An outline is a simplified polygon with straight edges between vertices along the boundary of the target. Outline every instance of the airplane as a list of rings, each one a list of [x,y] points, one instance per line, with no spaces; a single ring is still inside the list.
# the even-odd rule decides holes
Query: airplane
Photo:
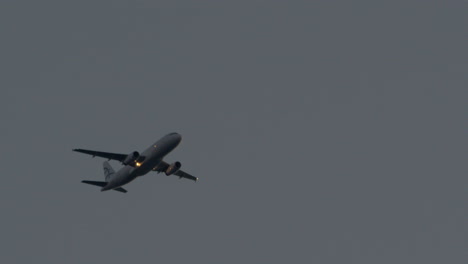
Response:
[[[117,160],[125,166],[116,172],[114,170],[106,160],[103,165],[105,181],[93,181],[83,180],[82,183],[93,185],[101,187],[101,191],[114,190],[124,193],[128,192],[122,186],[132,181],[138,177],[146,174],[151,171],[155,171],[158,173],[164,172],[166,176],[174,175],[195,181],[199,179],[181,170],[181,163],[177,161],[170,164],[163,161],[163,158],[178,146],[182,138],[180,134],[174,132],[166,135],[153,144],[140,154],[137,150],[129,154],[123,154],[103,152],[83,149],[73,149],[73,151],[104,158],[111,160]]]

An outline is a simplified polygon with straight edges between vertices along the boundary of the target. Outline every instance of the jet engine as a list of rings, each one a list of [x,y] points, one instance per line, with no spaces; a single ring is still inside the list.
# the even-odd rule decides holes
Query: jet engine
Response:
[[[177,161],[178,162],[175,162],[171,164],[167,168],[165,172],[166,176],[169,176],[177,172],[181,167],[181,163]]]
[[[122,163],[125,165],[132,165],[139,160],[140,156],[139,152],[135,151],[127,155],[127,156]]]

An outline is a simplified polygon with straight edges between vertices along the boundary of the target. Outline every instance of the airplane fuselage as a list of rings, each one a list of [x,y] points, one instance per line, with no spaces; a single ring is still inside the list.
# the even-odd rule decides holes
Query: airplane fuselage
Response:
[[[135,166],[126,165],[111,176],[106,186],[102,187],[102,191],[114,189],[124,185],[132,181],[138,177],[144,175],[153,170],[157,168],[162,161],[164,157],[177,147],[181,141],[182,138],[180,134],[176,133],[170,133],[159,140],[146,149],[141,155],[146,158]]]

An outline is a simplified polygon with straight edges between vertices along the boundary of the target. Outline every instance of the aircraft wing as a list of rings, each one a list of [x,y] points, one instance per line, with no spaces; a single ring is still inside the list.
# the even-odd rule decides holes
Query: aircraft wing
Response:
[[[104,158],[111,160],[116,160],[122,162],[124,161],[127,156],[126,154],[121,154],[104,152],[96,151],[81,149],[73,149],[73,151],[82,153],[94,156],[96,156]]]
[[[194,181],[198,181],[198,178],[187,173],[181,170],[179,170],[174,174],[177,176],[179,176],[179,178],[184,178],[189,179]]]
[[[181,170],[179,170],[173,174],[180,177],[178,178],[184,178],[196,181],[198,180],[198,178],[185,172]],[[161,161],[159,165],[154,169],[153,170],[158,172],[163,172],[171,165],[163,161]]]

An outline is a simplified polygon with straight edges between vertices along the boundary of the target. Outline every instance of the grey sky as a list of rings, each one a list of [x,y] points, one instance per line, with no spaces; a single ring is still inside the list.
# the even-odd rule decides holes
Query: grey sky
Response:
[[[9,263],[425,263],[467,263],[467,198],[466,155],[468,64],[467,1],[231,1],[114,1],[4,1],[0,4],[1,62],[2,158],[0,263]],[[185,138],[167,161],[181,160],[183,169],[201,178],[198,183],[150,174],[127,185],[128,194],[114,192],[100,193],[97,188],[79,183],[82,179],[102,180],[102,160],[70,152],[75,147],[127,153],[141,150],[165,134],[176,130]]]

